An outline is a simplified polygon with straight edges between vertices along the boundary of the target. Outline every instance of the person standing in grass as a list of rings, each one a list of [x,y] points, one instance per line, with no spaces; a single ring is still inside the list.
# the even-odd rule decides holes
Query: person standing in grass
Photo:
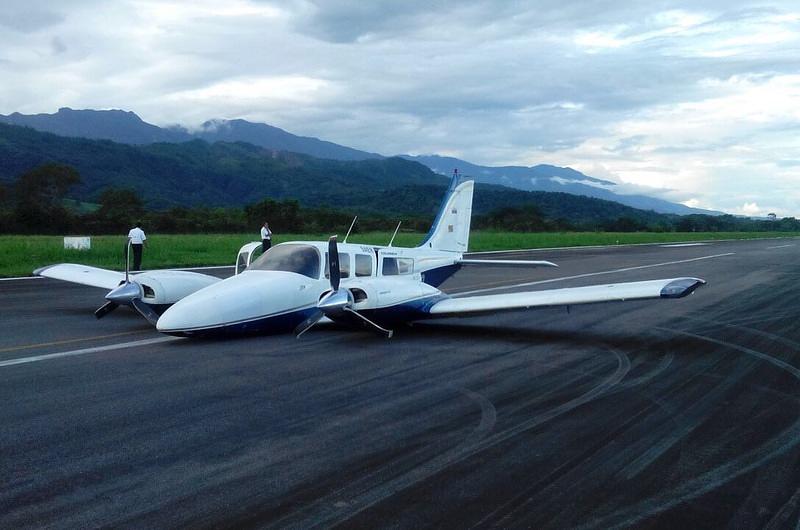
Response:
[[[262,253],[267,251],[271,246],[271,237],[272,233],[269,227],[267,222],[265,221],[261,229]]]
[[[144,232],[141,228],[141,223],[137,222],[134,228],[129,231],[128,236],[133,252],[134,259],[133,270],[137,271],[141,269],[142,251],[147,238]]]

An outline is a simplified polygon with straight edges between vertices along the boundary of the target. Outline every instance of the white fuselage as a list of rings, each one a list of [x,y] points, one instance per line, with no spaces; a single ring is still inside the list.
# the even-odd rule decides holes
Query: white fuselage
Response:
[[[326,268],[327,242],[292,242],[277,245],[254,262],[242,273],[200,290],[182,299],[166,311],[158,320],[157,329],[165,333],[183,335],[203,335],[224,332],[280,332],[292,329],[315,311],[321,296],[331,288]],[[462,253],[418,248],[378,247],[368,245],[338,244],[342,288],[349,289],[354,298],[353,309],[384,320],[391,320],[393,312],[405,320],[416,311],[423,317],[422,309],[427,301],[442,299],[442,293],[435,287],[457,270]]]

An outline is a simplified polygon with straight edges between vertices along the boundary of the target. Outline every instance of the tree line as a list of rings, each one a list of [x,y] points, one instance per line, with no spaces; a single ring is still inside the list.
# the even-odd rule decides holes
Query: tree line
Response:
[[[358,212],[326,207],[304,207],[295,199],[276,200],[268,198],[240,207],[176,207],[160,210],[148,209],[136,191],[126,188],[106,188],[90,204],[68,199],[69,191],[80,182],[80,174],[69,165],[47,163],[25,172],[10,186],[0,185],[0,234],[107,234],[124,233],[136,222],[142,222],[146,230],[163,233],[238,233],[257,230],[266,219],[276,233],[325,233],[346,228]],[[561,231],[672,232],[800,231],[800,221],[792,217],[773,221],[737,217],[729,215],[691,215],[683,216],[659,214],[625,208],[625,215],[607,217],[580,215],[573,219],[549,216],[536,204],[525,204],[491,209],[488,213],[473,216],[472,227],[476,229],[529,232]],[[403,220],[403,229],[423,232],[428,230],[435,216],[431,213],[388,212],[381,214],[373,211],[360,217],[357,226],[358,231],[393,230],[399,220]],[[411,186],[404,193],[413,195]]]

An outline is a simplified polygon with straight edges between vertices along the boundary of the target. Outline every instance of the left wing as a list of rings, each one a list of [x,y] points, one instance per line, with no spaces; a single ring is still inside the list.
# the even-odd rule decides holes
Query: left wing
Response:
[[[108,289],[114,289],[125,281],[125,274],[120,272],[113,271],[85,265],[66,263],[53,265],[40,268],[33,271],[33,275],[76,283],[90,286]]]
[[[505,294],[489,295],[445,299],[434,304],[429,310],[429,315],[440,316],[453,316],[542,307],[564,306],[616,301],[667,298],[681,298],[690,294],[706,282],[702,279],[687,277],[591,286]]]

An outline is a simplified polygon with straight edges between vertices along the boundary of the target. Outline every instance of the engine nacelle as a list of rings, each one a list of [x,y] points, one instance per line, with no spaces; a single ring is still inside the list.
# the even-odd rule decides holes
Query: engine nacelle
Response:
[[[209,275],[185,271],[178,271],[165,270],[141,273],[134,276],[130,279],[142,286],[142,301],[149,304],[158,305],[173,304],[185,297],[207,286],[217,283],[220,279]]]
[[[348,289],[353,296],[354,302],[353,308],[358,311],[368,309],[373,309],[390,306],[417,299],[427,296],[432,296],[440,294],[439,290],[427,284],[415,281],[411,281],[394,278],[373,278],[370,282],[354,281],[343,283],[342,287]]]

